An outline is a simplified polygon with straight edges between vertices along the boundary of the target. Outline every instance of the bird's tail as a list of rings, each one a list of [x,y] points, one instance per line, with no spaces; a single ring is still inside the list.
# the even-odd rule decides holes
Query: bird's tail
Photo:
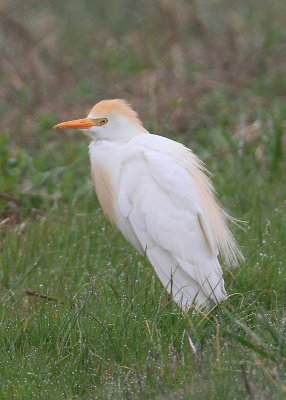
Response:
[[[203,308],[210,302],[218,303],[226,299],[227,295],[224,285],[221,268],[219,264],[218,260],[213,260],[214,265],[210,267],[211,272],[208,276],[201,273],[202,269],[200,266],[194,266],[189,262],[171,256],[169,252],[161,248],[158,247],[147,250],[147,255],[155,270],[160,280],[163,285],[173,298],[183,309],[187,309],[192,305]]]

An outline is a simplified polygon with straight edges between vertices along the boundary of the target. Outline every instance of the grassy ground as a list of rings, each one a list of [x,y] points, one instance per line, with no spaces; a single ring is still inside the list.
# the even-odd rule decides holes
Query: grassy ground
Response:
[[[0,336],[0,399],[206,399],[284,399],[286,395],[286,314],[286,258],[284,245],[286,228],[285,135],[286,106],[284,5],[284,1],[196,2],[138,2],[134,8],[129,2],[98,2],[97,7],[87,1],[52,2],[40,8],[37,1],[30,0],[17,6],[7,2],[0,10],[1,30],[0,41],[4,52],[1,65],[0,200],[1,285]],[[248,222],[244,230],[236,228],[236,235],[247,259],[240,269],[224,272],[230,299],[208,314],[191,313],[184,317],[172,302],[166,302],[164,291],[147,261],[136,253],[106,220],[99,209],[90,180],[86,140],[78,134],[63,134],[50,130],[52,124],[68,118],[81,117],[86,109],[102,97],[123,97],[131,101],[138,109],[148,128],[161,132],[187,144],[204,160],[211,171],[221,201],[232,214]],[[193,353],[189,339],[191,335],[198,351]]]

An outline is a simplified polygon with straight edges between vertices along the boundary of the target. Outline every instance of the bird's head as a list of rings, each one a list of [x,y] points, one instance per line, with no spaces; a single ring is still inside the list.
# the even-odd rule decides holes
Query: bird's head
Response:
[[[111,100],[102,100],[93,107],[86,118],[63,122],[54,126],[54,128],[65,129],[72,128],[81,130],[93,140],[108,140],[112,141],[125,142],[131,139],[138,134],[147,132],[144,128],[137,114],[126,101],[118,99],[113,99]]]

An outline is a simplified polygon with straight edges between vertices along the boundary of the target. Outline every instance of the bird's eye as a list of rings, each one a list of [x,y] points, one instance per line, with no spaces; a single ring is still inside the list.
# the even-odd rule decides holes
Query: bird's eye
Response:
[[[102,118],[100,121],[100,125],[103,125],[107,123],[108,121],[108,119],[106,118]]]

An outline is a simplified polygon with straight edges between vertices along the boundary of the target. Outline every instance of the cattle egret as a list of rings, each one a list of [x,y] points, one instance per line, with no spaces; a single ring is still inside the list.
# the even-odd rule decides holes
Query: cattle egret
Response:
[[[214,191],[203,164],[194,153],[183,145],[167,138],[149,133],[143,126],[137,114],[126,101],[118,99],[100,101],[94,106],[86,118],[60,123],[55,128],[76,128],[82,130],[90,139],[89,150],[92,178],[99,202],[105,214],[119,229],[128,241],[132,243],[140,253],[146,255],[163,285],[175,300],[183,309],[187,309],[192,305],[202,308],[211,302],[218,303],[226,298],[222,269],[218,257],[221,252],[227,266],[237,265],[242,255],[227,224],[232,220],[216,201]]]

